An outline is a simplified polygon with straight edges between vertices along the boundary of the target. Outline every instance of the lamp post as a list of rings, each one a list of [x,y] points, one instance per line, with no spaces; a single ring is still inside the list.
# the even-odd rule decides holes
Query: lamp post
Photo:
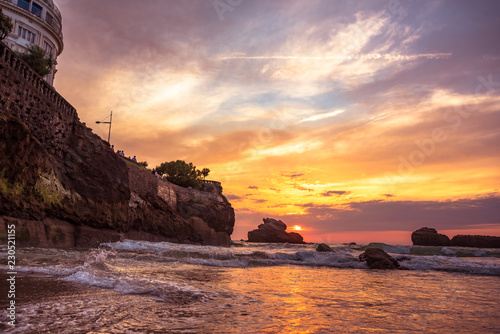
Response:
[[[109,118],[110,116],[110,120],[109,122],[97,121],[96,120],[96,124],[109,124],[109,129],[108,140],[108,144],[110,144],[111,124],[112,126],[112,110],[110,114]]]

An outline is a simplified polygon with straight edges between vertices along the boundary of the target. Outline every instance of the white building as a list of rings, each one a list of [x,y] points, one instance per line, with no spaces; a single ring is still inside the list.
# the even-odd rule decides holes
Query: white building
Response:
[[[13,30],[6,38],[3,42],[9,46],[14,51],[24,52],[31,45],[38,45],[56,60],[63,50],[62,17],[60,12],[53,2],[53,0],[0,0],[0,7],[4,15],[9,16],[12,20],[13,26]],[[54,77],[57,71],[54,65],[52,72],[44,78],[51,85],[53,85]]]

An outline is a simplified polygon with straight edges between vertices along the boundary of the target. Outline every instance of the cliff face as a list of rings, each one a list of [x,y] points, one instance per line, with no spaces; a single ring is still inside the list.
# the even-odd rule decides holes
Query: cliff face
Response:
[[[181,188],[159,179],[150,173],[128,164],[115,154],[109,146],[78,120],[76,110],[0,42],[0,240],[4,236],[7,224],[15,221],[20,244],[36,246],[94,246],[100,242],[115,241],[125,238],[228,245],[234,222],[234,210],[215,192],[200,192]]]

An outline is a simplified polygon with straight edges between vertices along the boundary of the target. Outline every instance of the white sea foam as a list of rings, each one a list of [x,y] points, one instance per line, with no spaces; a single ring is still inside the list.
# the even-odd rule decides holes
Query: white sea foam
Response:
[[[206,298],[206,294],[202,291],[186,284],[181,285],[174,282],[170,282],[136,277],[120,274],[106,274],[83,270],[64,278],[64,280],[71,282],[104,288],[108,289],[112,289],[116,292],[123,294],[146,294],[155,295],[161,297],[167,297],[172,294],[179,293],[186,296],[192,296],[198,298],[202,297]]]
[[[315,250],[316,244],[295,245],[289,244],[263,244],[239,242],[236,247],[226,248],[176,244],[164,242],[158,243],[127,240],[123,242],[105,244],[117,250],[131,250],[150,251],[148,259],[161,262],[174,261],[196,265],[216,267],[241,268],[256,266],[294,265],[307,266],[323,266],[341,268],[354,268],[363,269],[367,268],[366,263],[359,262],[358,257],[361,252],[365,250],[366,246],[347,247],[343,245],[331,245],[333,252],[320,253]],[[489,250],[454,247],[435,247],[390,245],[379,243],[373,243],[368,247],[378,247],[398,258],[398,255],[404,255],[402,265],[412,270],[434,270],[500,276],[500,250]],[[480,261],[484,257],[492,260],[490,262]],[[475,257],[479,261],[472,261]]]

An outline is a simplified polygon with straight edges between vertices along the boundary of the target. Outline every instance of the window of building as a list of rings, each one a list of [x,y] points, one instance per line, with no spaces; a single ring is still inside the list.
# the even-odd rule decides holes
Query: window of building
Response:
[[[30,1],[28,0],[18,0],[18,1],[17,5],[22,8],[29,11]]]
[[[54,22],[54,19],[50,13],[47,13],[46,16],[46,21],[49,25],[53,26]]]
[[[51,44],[46,41],[44,43],[44,49],[46,53],[52,57],[53,57],[53,52],[54,48]]]
[[[32,6],[31,12],[36,15],[40,17],[42,16],[42,6],[39,5],[35,3],[33,3]]]
[[[21,26],[19,26],[18,34],[20,38],[24,39],[24,40],[28,41],[33,44],[36,44],[36,40],[37,34]]]

